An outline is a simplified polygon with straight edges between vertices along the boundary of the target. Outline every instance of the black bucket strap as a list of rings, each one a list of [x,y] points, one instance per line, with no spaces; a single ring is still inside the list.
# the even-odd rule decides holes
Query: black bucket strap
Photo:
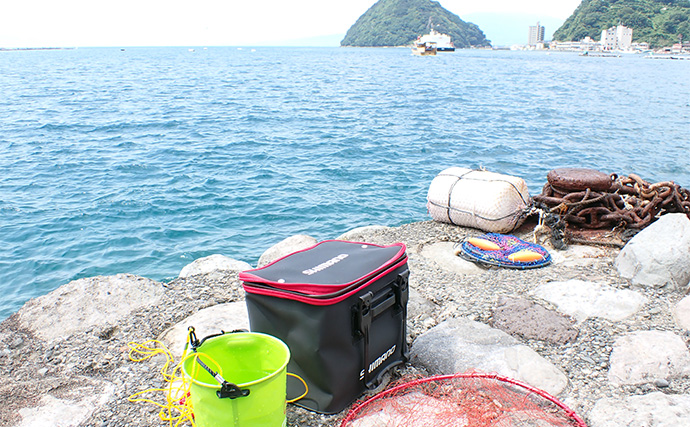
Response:
[[[221,386],[220,390],[216,391],[218,398],[227,398],[234,399],[240,397],[247,397],[250,393],[250,389],[242,389],[238,386],[225,380],[219,373],[214,371],[200,359],[199,354],[195,355],[195,359],[199,365],[211,375]],[[222,331],[220,333],[207,336],[200,340],[196,336],[194,327],[190,326],[188,329],[189,331],[189,335],[188,339],[190,348],[192,352],[197,353],[197,349],[208,339],[223,335],[227,332]],[[241,332],[243,330],[236,330],[229,333]]]

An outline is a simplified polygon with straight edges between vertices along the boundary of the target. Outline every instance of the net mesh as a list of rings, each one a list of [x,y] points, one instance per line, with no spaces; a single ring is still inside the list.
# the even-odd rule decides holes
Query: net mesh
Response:
[[[524,427],[586,427],[585,423],[571,410],[548,393],[511,379],[492,374],[476,373],[470,373],[439,376],[400,381],[395,385],[354,407],[343,420],[340,427],[482,427],[486,426],[499,427],[519,426]]]
[[[485,250],[473,245],[467,240],[461,243],[455,250],[457,254],[473,262],[489,265],[511,268],[522,269],[535,268],[545,266],[551,263],[551,257],[548,251],[542,246],[528,242],[511,235],[506,235],[494,233],[488,233],[479,237],[495,243],[502,249],[498,250]],[[512,260],[510,256],[526,250],[542,256],[539,260],[527,261]]]

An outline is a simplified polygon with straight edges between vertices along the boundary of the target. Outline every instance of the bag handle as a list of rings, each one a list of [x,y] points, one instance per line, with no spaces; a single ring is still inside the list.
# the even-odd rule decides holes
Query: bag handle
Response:
[[[370,291],[360,296],[356,306],[357,316],[357,325],[356,332],[362,336],[364,341],[363,361],[362,365],[363,369],[360,372],[360,380],[363,380],[367,388],[372,388],[374,385],[371,379],[371,375],[375,369],[369,366],[369,360],[370,330],[373,320],[391,307],[396,306],[404,310],[403,319],[406,319],[406,308],[409,297],[408,292],[408,282],[409,270],[405,270],[399,274],[395,280],[391,283],[392,294],[382,299],[374,300],[375,295]],[[402,354],[405,359],[408,360],[409,352],[403,344]],[[406,337],[406,325],[403,321],[402,338],[404,344]]]
[[[200,355],[204,353],[198,353],[197,349],[208,339],[226,334],[227,333],[221,330],[221,333],[209,335],[200,340],[196,336],[194,327],[190,326],[188,329],[188,345],[192,352],[195,353],[194,358],[197,363],[205,370],[221,385],[220,389],[216,391],[218,398],[227,398],[234,399],[240,397],[247,397],[250,393],[250,389],[241,389],[236,384],[226,381],[219,372],[214,371],[200,359]],[[242,332],[240,330],[236,330],[228,333]]]

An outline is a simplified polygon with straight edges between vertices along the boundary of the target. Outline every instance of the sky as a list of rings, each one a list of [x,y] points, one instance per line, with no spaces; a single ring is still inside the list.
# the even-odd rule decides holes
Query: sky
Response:
[[[52,47],[129,46],[228,46],[337,45],[349,28],[376,0],[181,0],[18,0],[5,2],[0,9],[0,47]],[[538,19],[551,22],[563,22],[575,9],[582,0],[438,0],[442,6],[465,21],[474,22],[482,28],[490,39],[495,38],[478,20],[491,19],[491,14],[513,15],[522,19]],[[557,28],[547,29],[547,35]],[[528,34],[525,26],[523,33]]]

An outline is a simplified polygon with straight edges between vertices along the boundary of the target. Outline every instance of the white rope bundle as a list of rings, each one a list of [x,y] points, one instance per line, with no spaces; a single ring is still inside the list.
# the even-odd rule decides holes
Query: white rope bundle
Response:
[[[474,170],[457,167],[451,167],[440,172],[431,182],[427,197],[427,209],[434,220],[451,223],[462,226],[477,228],[487,232],[508,233],[521,225],[530,206],[530,197],[526,182],[521,178],[480,170]]]

